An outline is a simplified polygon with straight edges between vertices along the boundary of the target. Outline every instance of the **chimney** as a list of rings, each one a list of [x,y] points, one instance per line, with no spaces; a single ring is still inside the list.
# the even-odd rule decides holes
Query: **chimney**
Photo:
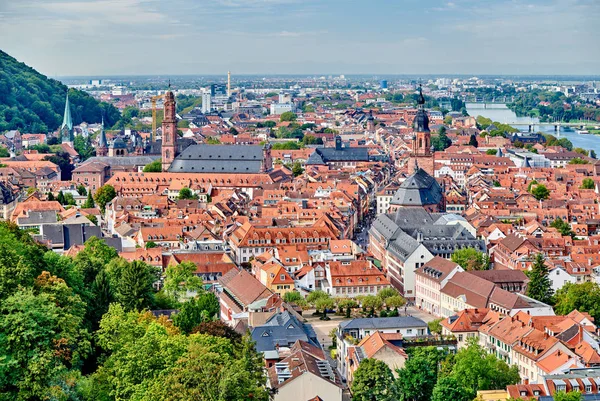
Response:
[[[523,384],[525,385],[529,385],[529,379],[528,377],[524,377],[523,380]]]
[[[546,341],[549,337],[549,334],[546,332],[544,332],[544,338]]]

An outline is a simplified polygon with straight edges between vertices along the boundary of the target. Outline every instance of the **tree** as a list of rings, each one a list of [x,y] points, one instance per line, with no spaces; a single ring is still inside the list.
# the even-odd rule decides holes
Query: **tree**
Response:
[[[92,196],[91,191],[87,193],[87,197],[86,201],[82,206],[82,208],[86,209],[89,208],[95,208],[95,203]]]
[[[152,266],[140,261],[134,261],[132,262],[126,262],[125,268],[121,272],[114,286],[116,299],[124,306],[126,310],[141,310],[148,308],[152,305],[154,292],[153,285],[157,278],[156,269]]]
[[[223,337],[229,339],[232,343],[237,344],[241,343],[242,339],[242,335],[236,331],[229,325],[219,320],[215,320],[211,321],[206,321],[202,322],[196,326],[192,329],[191,334],[206,334],[217,337]]]
[[[573,165],[578,165],[589,164],[589,161],[578,157],[571,159],[568,163],[568,164]]]
[[[59,166],[61,173],[61,180],[66,181],[71,180],[74,167],[71,163],[71,159],[69,153],[62,151],[58,151],[55,155],[51,155],[44,157],[44,159],[53,163]]]
[[[517,366],[515,365],[509,367],[504,361],[500,360],[494,355],[490,354],[479,345],[476,338],[467,340],[467,346],[458,351],[455,357],[455,363],[452,369],[451,377],[455,379],[460,388],[469,389],[474,392],[481,390],[489,390],[493,389],[504,388],[508,385],[519,383],[520,379]]]
[[[486,152],[487,155],[490,155],[495,156],[497,153],[498,152],[494,149],[488,149]]]
[[[538,185],[533,186],[531,190],[531,194],[538,200],[544,200],[549,198],[550,193],[546,186],[542,184],[538,184]]]
[[[285,112],[280,115],[280,121],[283,122],[290,121],[288,122],[294,121],[297,119],[297,115],[294,113],[290,111],[286,111],[288,112]]]
[[[552,284],[549,278],[549,272],[545,262],[544,256],[542,253],[538,253],[534,258],[531,271],[526,273],[530,280],[527,287],[527,296],[547,304],[551,304],[553,292]]]
[[[589,157],[595,159],[597,159],[597,156],[595,150],[591,149],[590,150]]]
[[[470,389],[460,387],[457,381],[452,377],[440,377],[435,386],[432,393],[431,401],[446,401],[450,400],[455,401],[470,401],[474,399],[476,394]]]
[[[154,172],[162,172],[162,159],[158,159],[144,166],[143,172],[145,173]]]
[[[478,251],[474,248],[469,247],[467,248],[459,249],[455,251],[451,256],[451,260],[459,265],[464,269],[469,271],[476,270],[485,270],[489,269],[489,260],[488,255]]]
[[[444,318],[440,318],[431,321],[427,323],[430,332],[436,334],[441,335],[442,331],[442,327],[441,322]]]
[[[566,391],[560,391],[555,393],[553,397],[555,401],[583,401],[584,399],[582,394],[578,391],[564,392]]]
[[[185,298],[189,292],[197,292],[203,289],[202,279],[194,274],[196,270],[196,266],[194,263],[185,261],[179,264],[173,264],[167,267],[165,272],[164,291],[173,299],[178,302]]]
[[[563,220],[559,217],[558,216],[549,226],[558,230],[562,236],[569,236],[574,237],[574,232],[573,232],[569,223]]]
[[[372,295],[368,295],[363,298],[361,302],[363,308],[370,309],[370,316],[373,316],[375,314],[375,310],[380,310],[383,305],[383,301],[378,296]]]
[[[388,298],[399,295],[399,292],[395,289],[391,287],[385,287],[387,288],[383,288],[377,293],[377,297],[379,297],[385,304],[385,300]]]
[[[297,291],[293,290],[295,291],[290,291],[285,293],[283,298],[284,302],[289,303],[295,303],[299,301],[303,301],[304,299],[301,294]]]
[[[87,190],[85,186],[81,184],[77,186],[77,191],[80,196],[84,196],[87,195]]]
[[[300,162],[294,162],[294,163],[292,166],[292,172],[295,178],[296,177],[302,175],[302,174],[304,171]]]
[[[83,328],[84,304],[62,280],[45,272],[37,278],[35,287],[22,288],[14,294],[2,300],[0,307],[0,390],[7,399],[23,400],[34,399],[49,399],[54,396],[58,399],[67,399],[67,394],[73,390],[76,369],[89,352],[89,333]]]
[[[352,399],[356,401],[392,401],[396,400],[396,395],[393,387],[389,384],[393,382],[393,375],[389,367],[382,361],[374,359],[366,358],[360,364],[354,373],[353,380],[351,385]]]
[[[107,204],[116,197],[116,192],[113,186],[107,184],[99,188],[96,192],[94,196],[95,201],[100,207],[103,213]]]
[[[95,148],[92,145],[90,137],[84,137],[81,135],[76,135],[74,139],[73,146],[79,155],[82,161],[84,161],[88,159],[96,154]]]
[[[91,214],[89,214],[85,216],[89,221],[95,225],[98,225],[98,220],[96,216]]]
[[[327,311],[335,306],[333,299],[330,297],[322,297],[318,299],[317,299],[315,303],[315,307],[317,310],[321,310],[323,311],[322,315],[321,320],[325,320],[328,319],[327,316]]]
[[[198,199],[198,195],[194,194],[191,190],[190,188],[184,187],[179,192],[178,199],[183,200],[189,200]]]
[[[395,383],[400,401],[429,401],[436,383],[437,375],[437,371],[426,358],[420,355],[412,355],[405,363],[402,369],[397,370],[397,378]]]
[[[477,148],[478,146],[478,142],[475,134],[472,134],[470,137],[470,139],[468,145]]]
[[[558,289],[555,295],[555,313],[558,315],[565,315],[575,310],[588,313],[595,319],[600,319],[600,286],[594,282],[587,282],[579,284],[566,283],[562,288]]]
[[[157,245],[154,241],[147,241],[145,244],[145,248],[148,249],[150,249],[158,247],[158,243]]]
[[[451,146],[452,142],[448,137],[446,132],[448,131],[446,129],[443,125],[438,131],[438,135],[433,137],[432,138],[431,140],[432,144],[437,151],[442,151]]]
[[[219,303],[215,295],[211,293],[205,292],[198,295],[198,297],[192,298],[183,303],[178,313],[175,314],[172,319],[175,326],[179,328],[184,333],[189,333],[196,327],[202,323],[210,321],[213,319],[219,310]]]
[[[595,189],[595,183],[593,179],[589,178],[585,178],[584,180],[583,178],[582,184],[580,187],[580,189]]]
[[[580,147],[576,147],[572,149],[574,150],[573,151],[582,155],[587,156],[589,155],[589,151],[584,149]]]

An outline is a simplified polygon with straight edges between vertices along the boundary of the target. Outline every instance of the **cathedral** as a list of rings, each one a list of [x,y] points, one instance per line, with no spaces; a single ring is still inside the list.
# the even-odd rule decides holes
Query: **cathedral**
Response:
[[[414,132],[412,140],[412,145],[408,165],[408,170],[412,172],[417,170],[417,166],[426,171],[429,175],[434,176],[434,151],[431,142],[431,135],[429,127],[429,118],[424,108],[425,100],[422,91],[422,87],[419,85],[418,109],[413,122],[413,128]]]

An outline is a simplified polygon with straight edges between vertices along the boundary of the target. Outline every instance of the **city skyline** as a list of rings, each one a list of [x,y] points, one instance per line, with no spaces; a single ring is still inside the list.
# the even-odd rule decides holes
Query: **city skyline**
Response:
[[[0,3],[0,48],[43,73],[52,76],[103,75],[154,75],[221,74],[228,70],[241,74],[423,74],[581,75],[593,74],[600,70],[600,52],[595,51],[600,35],[592,24],[600,15],[600,5],[593,0],[568,0],[540,1],[496,0],[485,3],[469,0],[419,2],[414,0],[368,4],[364,2],[273,0],[168,1],[146,0],[52,1],[29,0],[16,3]]]

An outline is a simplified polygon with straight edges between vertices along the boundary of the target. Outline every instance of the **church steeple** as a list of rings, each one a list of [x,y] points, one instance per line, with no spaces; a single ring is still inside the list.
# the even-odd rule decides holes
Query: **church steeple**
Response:
[[[429,127],[429,119],[427,114],[424,109],[425,99],[422,92],[422,86],[423,85],[419,84],[419,95],[417,101],[417,113],[414,120],[413,127],[416,132],[430,132]]]
[[[68,94],[68,90],[67,93],[63,121],[60,130],[61,143],[69,142],[73,142],[73,125],[71,115],[69,99]]]
[[[98,147],[96,152],[97,156],[106,156],[108,152],[108,145],[104,128],[104,120],[102,116],[102,122],[100,134],[98,143]]]
[[[418,105],[413,124],[413,129],[415,133],[413,136],[413,156],[428,156],[432,154],[431,147],[431,141],[429,125],[429,119],[424,107],[425,101],[422,91],[422,87],[419,83],[419,95],[417,101]]]

